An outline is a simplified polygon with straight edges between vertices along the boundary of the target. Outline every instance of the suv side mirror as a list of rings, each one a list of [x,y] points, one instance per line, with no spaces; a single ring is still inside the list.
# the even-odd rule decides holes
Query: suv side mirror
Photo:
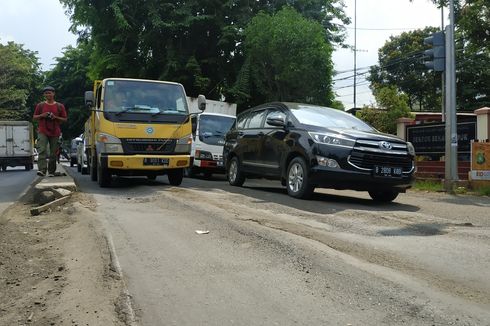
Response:
[[[285,116],[282,114],[276,113],[272,113],[274,114],[269,115],[266,120],[267,124],[278,127],[285,127],[286,125]]]
[[[85,100],[85,105],[88,109],[89,108],[93,107],[94,103],[94,92],[92,91],[86,91],[85,94],[84,98]]]
[[[200,96],[199,94],[197,99],[198,103],[198,106],[199,110],[204,111],[206,108],[206,99],[204,95],[200,94]]]

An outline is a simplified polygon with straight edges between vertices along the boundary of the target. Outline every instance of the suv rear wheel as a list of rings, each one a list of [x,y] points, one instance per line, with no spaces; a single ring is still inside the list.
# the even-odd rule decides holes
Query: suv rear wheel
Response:
[[[287,170],[287,191],[290,196],[301,199],[306,199],[310,197],[314,190],[314,187],[311,183],[309,179],[309,172],[308,168],[304,159],[300,157],[295,157],[290,163]]]
[[[227,176],[230,185],[235,186],[242,186],[245,180],[245,178],[241,170],[239,162],[237,157],[233,157],[230,162],[229,165]]]

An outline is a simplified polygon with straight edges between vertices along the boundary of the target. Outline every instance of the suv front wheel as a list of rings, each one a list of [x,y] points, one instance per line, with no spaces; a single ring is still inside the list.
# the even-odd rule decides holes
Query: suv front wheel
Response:
[[[395,190],[391,190],[389,189],[387,190],[373,190],[369,191],[369,194],[372,199],[377,202],[382,203],[387,203],[392,201],[398,196],[399,192]]]
[[[300,157],[295,157],[289,164],[287,171],[287,191],[290,196],[301,199],[306,199],[310,197],[314,190],[314,187],[311,183],[309,179],[309,170],[304,159]]]
[[[240,169],[240,165],[237,157],[235,156],[230,161],[227,175],[230,185],[235,186],[242,186],[245,180],[243,173]]]

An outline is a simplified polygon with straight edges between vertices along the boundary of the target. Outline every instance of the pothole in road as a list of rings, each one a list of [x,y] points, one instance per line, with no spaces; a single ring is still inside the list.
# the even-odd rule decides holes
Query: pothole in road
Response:
[[[445,229],[447,225],[441,224],[414,224],[402,228],[385,230],[379,231],[379,234],[386,236],[428,236],[443,235],[449,233]]]

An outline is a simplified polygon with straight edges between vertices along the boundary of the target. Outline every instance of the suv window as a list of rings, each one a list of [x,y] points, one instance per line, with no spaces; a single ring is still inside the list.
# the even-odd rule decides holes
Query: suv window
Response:
[[[248,113],[244,113],[237,117],[236,125],[236,129],[243,129],[245,128],[245,124],[247,120],[248,115],[249,115]]]
[[[259,110],[261,111],[256,111],[251,114],[251,116],[250,120],[248,124],[248,128],[250,129],[255,128],[260,128],[262,127],[262,123],[264,119],[266,112],[266,110]]]

